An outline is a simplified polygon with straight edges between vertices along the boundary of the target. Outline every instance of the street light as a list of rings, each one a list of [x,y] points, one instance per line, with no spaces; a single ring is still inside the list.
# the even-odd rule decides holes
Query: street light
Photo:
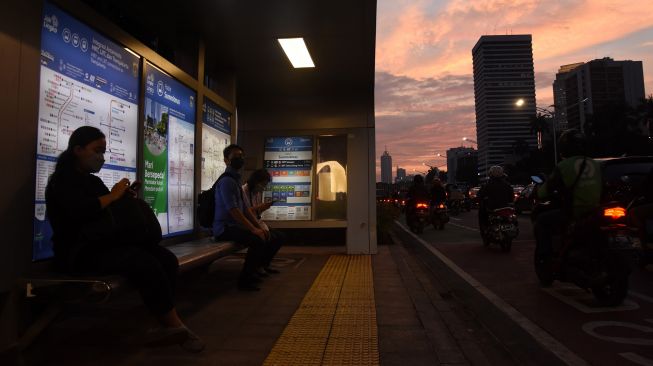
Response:
[[[554,112],[548,109],[540,107],[535,106],[536,112],[544,116],[548,116],[552,121],[551,125],[552,125],[553,144],[554,150],[554,165],[558,164],[557,163],[557,145],[556,124]],[[524,99],[520,98],[515,102],[515,106],[520,107],[525,105]],[[539,136],[538,137],[538,143],[541,143],[541,132],[538,131]],[[550,105],[549,108],[554,107],[555,109],[555,105]]]
[[[555,112],[547,108],[556,108],[555,104],[549,106],[545,108],[535,106],[536,111],[542,115],[547,116],[552,120],[553,147],[554,149],[554,165],[558,164],[557,163],[557,140],[556,125]],[[589,98],[585,98],[580,101],[567,106],[565,108],[569,108],[582,103],[586,102]],[[523,106],[525,103],[524,99],[520,98],[515,103],[516,106],[519,107]]]

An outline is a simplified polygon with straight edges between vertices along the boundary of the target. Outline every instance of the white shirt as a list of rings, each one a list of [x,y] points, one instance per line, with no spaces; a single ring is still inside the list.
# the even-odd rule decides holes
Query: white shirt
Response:
[[[242,186],[243,192],[244,203],[246,208],[253,208],[262,204],[262,193],[260,192],[251,194],[247,183]],[[269,231],[267,224],[259,217],[261,216],[254,212],[255,215],[259,224],[264,231]]]

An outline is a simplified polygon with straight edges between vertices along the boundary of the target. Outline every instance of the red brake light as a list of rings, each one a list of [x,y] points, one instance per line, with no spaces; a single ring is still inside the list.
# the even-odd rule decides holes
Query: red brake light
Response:
[[[420,203],[422,202],[416,204],[416,208],[428,208],[428,205],[425,203]]]
[[[610,207],[612,208],[608,208],[604,209],[604,217],[609,217],[615,220],[626,216],[626,211],[624,208],[620,207]]]
[[[438,208],[443,209],[445,208],[445,205],[442,203],[440,203],[438,207]]]

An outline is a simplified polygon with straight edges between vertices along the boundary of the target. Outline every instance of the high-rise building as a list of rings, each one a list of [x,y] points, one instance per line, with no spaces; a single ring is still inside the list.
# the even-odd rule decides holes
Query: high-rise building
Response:
[[[396,182],[400,182],[406,180],[406,170],[397,166],[396,171],[395,183]]]
[[[458,183],[460,182],[471,183],[478,181],[477,171],[478,159],[477,150],[466,147],[457,147],[446,150],[447,164],[447,183]]]
[[[387,148],[384,152],[381,157],[381,182],[385,183],[392,184],[392,156],[388,153]]]
[[[566,99],[566,92],[565,81],[570,74],[570,72],[577,67],[583,65],[583,62],[560,66],[553,84],[554,110],[555,111],[554,118],[554,122],[556,125],[556,131],[563,131],[568,129],[568,125],[566,108],[567,104]]]
[[[506,152],[521,140],[532,147],[536,146],[536,137],[531,131],[530,122],[535,113],[535,90],[531,35],[492,35],[480,37],[472,51],[473,61],[476,121],[479,173],[485,176],[489,167],[502,163]],[[515,102],[523,98],[524,104],[517,107]]]
[[[554,96],[557,88],[559,95],[564,94],[564,106],[559,107],[565,111],[568,128],[576,128],[584,132],[587,116],[600,114],[609,109],[624,104],[630,107],[636,107],[645,96],[643,70],[643,65],[641,61],[616,61],[611,58],[607,57],[579,64],[565,73],[558,84],[554,84]],[[556,108],[558,106],[556,98]]]

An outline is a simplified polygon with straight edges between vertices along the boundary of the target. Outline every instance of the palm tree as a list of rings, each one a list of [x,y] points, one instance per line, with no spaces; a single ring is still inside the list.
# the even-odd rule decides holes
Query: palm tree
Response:
[[[548,116],[538,112],[536,115],[531,117],[530,122],[531,133],[537,133],[537,145],[539,150],[543,149],[542,148],[542,135],[543,131],[548,131]]]

